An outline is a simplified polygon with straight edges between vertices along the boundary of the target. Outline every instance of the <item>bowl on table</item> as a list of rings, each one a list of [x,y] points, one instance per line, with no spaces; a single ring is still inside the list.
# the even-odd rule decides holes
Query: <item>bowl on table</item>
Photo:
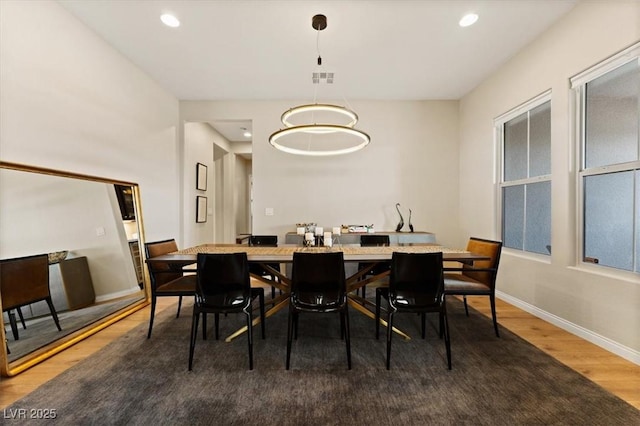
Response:
[[[63,260],[65,260],[68,254],[68,250],[62,250],[64,251],[59,251],[51,253],[48,254],[48,260],[49,264],[54,264],[58,263]]]

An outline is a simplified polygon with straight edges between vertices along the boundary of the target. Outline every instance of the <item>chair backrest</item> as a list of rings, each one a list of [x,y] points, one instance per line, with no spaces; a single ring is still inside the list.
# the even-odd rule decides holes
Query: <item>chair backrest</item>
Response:
[[[346,293],[346,285],[344,263],[344,257],[342,252],[311,253],[299,252],[294,252],[293,257],[292,271],[291,292],[336,292],[340,295]]]
[[[420,293],[422,301],[428,300],[435,303],[440,301],[444,291],[443,258],[442,252],[424,253],[409,253],[393,252],[392,256],[390,277],[389,284],[389,293],[393,295],[403,292]]]
[[[182,272],[165,272],[171,269],[169,263],[154,263],[152,268],[148,263],[148,268],[152,284],[154,289],[161,285],[174,280],[182,276]],[[178,251],[178,248],[175,239],[167,239],[167,240],[145,243],[145,252],[147,259]]]
[[[275,247],[278,243],[278,235],[251,235],[249,239],[249,246],[271,246]]]
[[[30,256],[10,259],[0,260],[0,294],[2,302],[2,309],[7,310],[44,299],[50,296],[49,283],[49,267],[47,254],[41,254]]]
[[[231,306],[238,301],[237,296],[240,295],[244,299],[251,299],[251,291],[249,269],[249,265],[246,253],[242,252],[240,253],[219,253],[215,254],[199,253],[197,256],[197,294],[204,297],[213,296],[221,296],[219,305],[225,305],[228,301],[228,305]],[[224,297],[229,294],[233,294],[233,297]]]
[[[390,246],[390,239],[388,235],[373,235],[367,234],[360,236],[360,245],[364,247],[365,246]]]
[[[467,250],[474,253],[484,255],[490,258],[489,260],[475,261],[473,266],[463,266],[463,274],[494,289],[497,275],[498,266],[501,254],[502,242],[471,237],[467,246]],[[488,271],[474,271],[471,269],[491,269]]]

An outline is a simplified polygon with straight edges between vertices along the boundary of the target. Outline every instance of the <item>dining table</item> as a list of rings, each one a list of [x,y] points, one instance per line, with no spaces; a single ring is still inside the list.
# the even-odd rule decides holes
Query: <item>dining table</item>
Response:
[[[195,272],[194,266],[198,253],[246,253],[249,262],[258,264],[272,276],[268,277],[251,274],[252,278],[281,290],[282,294],[267,302],[273,306],[265,312],[265,317],[271,316],[288,305],[291,280],[286,273],[271,267],[275,263],[292,264],[294,252],[318,253],[333,252],[343,252],[345,264],[365,265],[346,276],[346,284],[350,307],[375,320],[374,312],[367,307],[375,307],[374,303],[357,295],[356,290],[372,282],[384,281],[389,274],[388,270],[372,276],[365,276],[376,264],[390,261],[394,252],[413,253],[424,253],[443,252],[443,262],[456,262],[468,264],[481,260],[488,260],[487,256],[460,249],[447,247],[434,243],[407,243],[386,246],[363,247],[358,244],[342,244],[329,247],[319,246],[304,246],[293,244],[280,244],[276,246],[252,246],[240,244],[203,244],[155,257],[146,259],[151,269],[155,263],[169,265],[174,269],[186,272]],[[246,325],[225,339],[228,342],[247,330]],[[406,339],[411,337],[394,327],[394,331]],[[253,319],[254,326],[259,323],[260,318]],[[381,319],[381,323],[386,327],[386,322]]]

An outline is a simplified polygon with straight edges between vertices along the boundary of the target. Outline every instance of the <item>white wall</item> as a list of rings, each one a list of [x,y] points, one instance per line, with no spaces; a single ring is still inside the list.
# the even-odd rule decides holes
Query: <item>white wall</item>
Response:
[[[249,211],[250,207],[250,182],[249,177],[251,174],[251,162],[236,154],[236,174],[234,184],[235,189],[234,193],[236,197],[234,207],[236,228],[235,235],[251,233],[250,215]]]
[[[184,123],[185,136],[184,161],[184,183],[183,192],[185,196],[185,201],[182,209],[183,215],[184,236],[183,240],[184,248],[214,241],[214,219],[213,212],[215,208],[214,165],[214,141],[221,136],[205,123]],[[207,221],[203,223],[196,223],[196,196],[203,196],[207,197],[208,208],[213,214],[207,216]],[[207,168],[207,191],[196,190],[196,163],[203,163]]]
[[[253,119],[253,234],[277,234],[282,241],[286,232],[295,231],[295,224],[301,222],[317,222],[319,226],[330,227],[342,224],[373,224],[378,231],[394,230],[399,219],[395,209],[396,202],[401,203],[406,223],[410,207],[413,212],[412,222],[416,230],[435,232],[439,242],[449,244],[460,240],[458,228],[458,101],[404,101],[393,102],[371,101],[350,101],[350,106],[361,116],[357,127],[370,134],[373,142],[363,150],[349,155],[325,158],[317,158],[294,156],[276,150],[268,144],[268,135],[282,127],[279,118],[284,110],[303,102],[266,101],[224,102],[182,101],[180,107],[181,121],[195,121]],[[264,216],[266,207],[274,208],[274,216]]]
[[[184,199],[182,213],[185,247],[207,243],[234,243],[238,234],[250,232],[248,182],[252,164],[237,154],[239,152],[251,152],[251,146],[244,143],[230,143],[227,139],[205,122],[188,122],[184,123],[183,152],[184,166]],[[206,191],[195,190],[195,172],[191,173],[198,161],[208,167],[208,183]],[[206,223],[195,223],[195,199],[197,195],[208,197],[208,214]]]
[[[496,215],[495,154],[493,119],[547,89],[552,89],[552,238],[553,254],[551,259],[521,255],[509,250],[503,252],[497,288],[503,297],[555,323],[628,358],[640,364],[640,280],[636,273],[622,278],[606,272],[606,268],[592,269],[577,266],[576,227],[576,153],[573,146],[571,126],[569,78],[635,42],[640,38],[640,2],[583,2],[464,98],[460,101],[460,186],[461,236],[470,235],[497,237]]]
[[[176,159],[178,154],[177,139],[178,101],[54,1],[8,1],[2,0],[0,5],[0,155],[3,160],[131,181],[140,183],[145,229],[148,240],[179,237],[179,192],[181,177]]]

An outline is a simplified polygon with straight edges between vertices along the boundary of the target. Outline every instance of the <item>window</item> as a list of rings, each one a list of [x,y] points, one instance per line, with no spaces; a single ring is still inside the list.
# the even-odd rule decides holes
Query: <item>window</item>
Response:
[[[523,251],[548,255],[551,251],[551,126],[550,92],[548,92],[496,119],[496,129],[501,149],[501,177],[500,181],[501,223],[502,240],[505,247]]]
[[[572,79],[572,87],[576,93],[578,130],[580,154],[579,181],[579,204],[581,256],[582,261],[627,271],[640,272],[640,66],[639,61],[640,45],[637,45]]]

